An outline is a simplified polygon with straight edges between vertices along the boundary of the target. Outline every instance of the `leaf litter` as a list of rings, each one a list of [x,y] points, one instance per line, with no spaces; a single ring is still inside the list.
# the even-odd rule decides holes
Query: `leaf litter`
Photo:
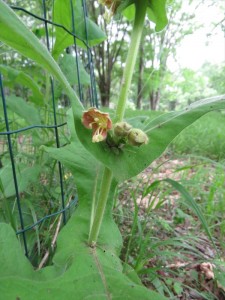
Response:
[[[147,238],[165,242],[165,246],[159,243],[161,255],[156,255],[152,249],[155,245],[150,242],[148,247],[145,250],[145,262],[142,272],[142,280],[145,285],[150,288],[157,287],[154,283],[156,276],[160,279],[162,287],[161,292],[171,299],[178,299],[182,300],[187,299],[225,299],[225,275],[219,278],[217,274],[225,274],[224,251],[216,236],[214,236],[216,246],[219,250],[220,254],[220,259],[218,259],[216,250],[204,232],[198,219],[188,208],[183,206],[181,194],[170,187],[165,182],[161,182],[155,189],[150,190],[149,194],[145,192],[147,188],[155,182],[169,178],[182,183],[187,183],[188,189],[195,181],[197,171],[195,166],[198,162],[190,160],[188,157],[174,158],[167,155],[157,160],[135,178],[127,181],[118,187],[118,201],[115,206],[115,218],[125,239],[125,246],[120,257],[124,259],[126,250],[130,236],[133,235],[132,239],[140,238],[140,228],[144,222],[145,226],[142,239],[143,244]],[[205,170],[209,174],[206,181],[202,183],[200,188],[202,193],[208,193],[210,184],[215,180],[214,173],[209,171],[215,169],[214,165],[204,164],[200,163]],[[140,254],[141,249],[140,244],[133,242],[133,246],[129,251],[129,262],[133,267]],[[131,232],[133,223],[133,219],[135,212],[135,205],[138,205],[138,223],[136,233]],[[166,245],[167,239],[180,239],[183,245]],[[155,278],[148,276],[144,270],[156,269]],[[170,255],[163,256],[166,251],[174,252]],[[199,202],[201,195],[195,196],[195,200]],[[167,293],[166,288],[171,291]],[[213,264],[216,260],[217,264]]]

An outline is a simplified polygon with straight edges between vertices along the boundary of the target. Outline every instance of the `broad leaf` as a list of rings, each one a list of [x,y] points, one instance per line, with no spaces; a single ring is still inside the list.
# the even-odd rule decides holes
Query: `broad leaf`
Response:
[[[155,30],[158,32],[164,29],[168,22],[167,16],[166,13],[166,0],[146,0],[148,4],[147,15],[150,21],[154,22],[156,26],[155,25]],[[134,19],[135,13],[135,4],[134,6],[135,1],[133,0],[125,0],[127,1],[122,1],[120,6],[118,8],[118,12],[123,12],[124,16],[125,16],[130,20]],[[140,4],[136,4],[138,5],[142,5],[141,2]]]
[[[20,246],[18,241],[15,236],[15,233],[12,228],[8,225],[4,223],[0,223],[0,258],[1,262],[0,277],[0,281],[5,278],[12,275],[17,276],[21,278],[25,278],[28,276],[32,276],[33,272],[33,268],[27,259],[24,255],[21,247]],[[0,287],[1,297],[3,297],[2,291]],[[23,270],[23,272],[20,271]]]
[[[103,246],[103,249],[91,249],[85,245],[85,240],[86,236],[83,235],[83,219],[75,216],[60,234],[55,262],[55,266],[48,267],[38,272],[33,271],[28,261],[23,255],[14,233],[8,224],[0,224],[0,259],[2,267],[0,271],[1,297],[5,300],[18,299],[29,300],[32,298],[34,300],[47,299],[45,300],[74,299],[80,300],[87,299],[116,299],[121,300],[125,299],[162,300],[165,298],[133,282],[120,272],[122,267],[115,254]],[[71,227],[76,218],[79,222],[74,223]],[[76,240],[77,233],[80,233]],[[67,249],[68,245],[72,246]]]
[[[77,70],[76,59],[73,55],[69,54],[64,54],[62,58],[61,56],[59,59],[59,66],[60,66],[68,81],[71,85],[77,84],[78,82],[78,76],[76,70]],[[86,71],[83,66],[79,58],[78,59],[79,81],[81,85],[89,85],[90,83],[90,76]]]
[[[64,53],[64,55],[59,57],[59,61],[58,62],[60,67],[71,86],[73,86],[78,83],[77,68],[79,71],[79,81],[82,85],[86,86],[90,84],[90,76],[86,71],[81,62],[79,58],[78,59],[78,69],[76,63],[76,59],[73,55]],[[55,99],[59,99],[62,93],[62,85],[57,81],[56,80],[54,87],[54,89]]]
[[[92,46],[97,44],[103,41],[106,37],[102,30],[93,22],[88,18],[84,16],[84,12],[82,6],[81,0],[72,0],[73,8],[72,12],[71,5],[71,0],[56,0],[54,4],[54,12],[53,14],[54,18],[54,22],[62,25],[68,30],[76,35],[76,41],[77,45],[81,46],[86,48],[86,45]],[[60,27],[56,27],[56,39],[53,51],[52,53],[54,58],[57,59],[60,54],[63,50],[69,46],[74,44],[74,37],[69,33]],[[74,29],[73,26],[73,15],[74,17]]]
[[[14,96],[16,95],[11,95],[6,98],[6,102],[7,106],[11,111],[15,113],[26,121],[28,125],[40,125],[41,123],[41,119],[39,113],[39,111],[30,103],[28,103],[20,97]]]
[[[158,32],[164,29],[168,22],[166,14],[166,0],[149,0],[148,3],[148,8],[147,12],[148,18],[156,24],[155,30]]]
[[[135,147],[127,145],[121,149],[114,149],[109,147],[105,142],[97,143],[92,143],[91,138],[91,130],[85,129],[80,120],[76,120],[75,123],[78,136],[82,143],[88,151],[109,168],[111,169],[115,177],[119,181],[123,181],[138,174],[146,168],[153,161],[163,153],[166,148],[179,133],[188,126],[205,114],[211,111],[225,108],[225,96],[212,98],[199,101],[191,105],[185,109],[179,112],[166,113],[152,120],[143,128],[149,138],[149,144],[139,147]]]
[[[130,299],[134,300],[138,299],[161,300],[165,298],[147,289],[137,282],[138,281],[135,276],[131,279],[122,273],[122,266],[119,256],[122,244],[122,239],[119,231],[113,220],[111,212],[114,191],[116,184],[114,180],[109,196],[109,200],[100,233],[98,244],[96,248],[90,248],[87,244],[91,215],[92,198],[95,190],[95,181],[101,180],[101,170],[102,166],[95,160],[93,156],[84,149],[75,135],[75,130],[72,129],[73,133],[73,137],[76,141],[76,145],[71,145],[60,149],[52,148],[45,148],[51,156],[59,160],[69,168],[73,174],[77,185],[79,201],[79,206],[75,213],[60,233],[57,243],[57,250],[53,260],[53,266],[47,267],[38,272],[32,271],[27,261],[22,254],[14,233],[10,227],[4,224],[0,226],[0,241],[2,241],[0,249],[0,264],[5,267],[0,269],[0,284],[1,296],[6,300],[16,299],[17,298],[25,300],[32,299],[36,300],[43,299],[49,300],[54,299],[74,299],[74,296],[77,300],[88,299]],[[8,247],[10,250],[10,256],[5,259]],[[5,265],[1,260],[2,258],[6,260]],[[18,259],[19,263],[15,263]],[[17,269],[15,273],[15,265]],[[73,125],[70,121],[69,124]]]
[[[65,91],[70,98],[72,102],[74,109],[74,113],[80,116],[83,108],[76,94],[66,79],[66,78],[55,61],[50,54],[47,49],[29,29],[25,25],[9,7],[1,0],[0,1],[0,40],[6,44],[12,47],[25,56],[30,58],[40,65],[57,78],[62,85]]]
[[[40,106],[43,104],[43,99],[44,97],[42,93],[40,92],[39,87],[33,80],[31,77],[22,71],[21,70],[17,70],[8,66],[6,66],[0,65],[0,72],[5,76],[7,76],[8,80],[7,82],[5,78],[4,79],[4,84],[13,85],[13,87],[15,83],[18,83],[24,86],[24,87],[28,87],[32,92],[33,94],[29,99],[36,104]]]
[[[21,193],[27,190],[28,186],[31,184],[35,184],[37,181],[39,177],[42,168],[36,165],[27,167],[26,165],[22,164],[17,164],[16,166],[16,170],[18,186],[19,192]],[[10,197],[15,195],[15,188],[12,170],[11,164],[9,164],[0,169],[0,178],[5,198]]]

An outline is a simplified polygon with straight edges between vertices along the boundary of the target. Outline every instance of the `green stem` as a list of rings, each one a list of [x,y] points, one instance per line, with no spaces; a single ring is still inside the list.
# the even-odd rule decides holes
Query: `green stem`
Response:
[[[144,23],[146,13],[147,5],[147,1],[145,0],[136,0],[135,5],[136,8],[135,17],[131,39],[130,47],[129,48],[125,67],[123,75],[121,88],[119,98],[118,105],[117,107],[115,121],[119,122],[123,120],[126,104],[127,99],[130,88],[132,77],[137,58],[138,52],[139,47],[141,39]]]
[[[45,79],[46,83],[45,96],[44,102],[45,108],[45,124],[48,124],[48,120],[49,116],[47,115],[49,114],[48,107],[50,99],[50,81],[48,72],[45,72]]]
[[[146,12],[147,6],[147,0],[136,0],[135,4],[136,8],[134,24],[132,33],[131,38],[131,43],[129,49],[123,76],[119,99],[117,108],[116,113],[116,122],[123,120],[127,98],[131,83],[133,73],[136,62],[143,29]],[[101,184],[97,206],[94,212],[94,218],[91,227],[88,242],[89,246],[93,246],[96,244],[101,226],[109,193],[111,185],[112,179],[112,173],[109,169],[105,167]]]
[[[112,179],[112,173],[109,169],[105,167],[102,179],[99,195],[97,206],[95,210],[95,214],[92,226],[90,231],[88,243],[89,245],[93,246],[96,244],[98,237],[103,218],[107,201],[111,185]]]

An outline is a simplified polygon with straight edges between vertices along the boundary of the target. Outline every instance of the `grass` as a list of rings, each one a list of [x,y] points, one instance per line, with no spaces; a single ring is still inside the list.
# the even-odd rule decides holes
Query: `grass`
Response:
[[[125,272],[127,264],[131,265],[137,272],[146,286],[152,288],[171,299],[225,299],[225,242],[224,238],[225,230],[225,144],[225,132],[224,128],[225,118],[224,112],[215,111],[207,114],[186,129],[171,143],[163,157],[154,162],[146,171],[119,187],[114,210],[114,216],[124,237],[124,247],[121,254],[121,259],[125,262],[124,266]],[[184,200],[184,195],[164,181],[159,184],[159,180],[170,178],[178,182],[188,193],[191,203],[195,203],[202,214],[198,215]],[[205,261],[212,270],[214,278],[207,278],[207,274],[202,271]],[[143,111],[142,116],[147,115],[154,118],[158,113]],[[138,112],[128,111],[126,118],[134,118]],[[211,233],[212,239],[208,236],[207,231]],[[206,222],[201,219],[202,215]]]
[[[220,283],[225,281],[225,275],[221,276],[224,271],[223,258],[225,254],[223,237],[224,223],[224,194],[225,190],[224,183],[224,174],[225,168],[222,164],[213,162],[207,159],[180,157],[180,159],[164,157],[135,179],[127,182],[119,188],[117,201],[115,203],[115,218],[125,239],[125,245],[121,255],[122,261],[131,265],[137,271],[145,285],[158,291],[171,299],[224,299],[223,289],[219,289],[217,279],[220,275]],[[169,177],[180,182],[189,193],[207,220],[207,227],[213,235],[213,244],[205,232],[203,224],[192,209],[185,204],[183,195],[163,181],[159,185],[156,180]],[[200,269],[204,261],[215,265],[214,272],[215,279],[208,280]],[[210,171],[211,177],[207,176]]]
[[[59,221],[60,215],[45,219],[34,227],[29,228],[35,223],[45,217],[61,210],[62,206],[62,200],[58,167],[57,163],[45,153],[38,150],[41,144],[55,145],[55,141],[54,132],[51,130],[41,129],[38,132],[41,139],[37,139],[36,130],[25,131],[11,136],[12,142],[12,149],[14,157],[19,194],[24,226],[27,230],[25,234],[27,243],[28,253],[31,262],[35,268],[39,266],[43,258],[51,247],[52,240],[58,227],[63,222]],[[8,147],[6,137],[2,137],[0,145],[1,160],[0,173],[0,222],[5,222],[11,224],[16,233],[21,230],[21,224],[17,202],[14,181]],[[77,194],[74,185],[74,181],[71,174],[65,168],[62,170],[63,176],[65,205]],[[66,142],[66,135],[63,128],[59,128],[59,132],[62,144]],[[21,127],[21,121],[18,118],[13,124],[15,130]],[[17,235],[21,241],[21,246],[24,247],[22,234]],[[69,217],[70,211],[68,210],[65,215]],[[49,254],[49,262],[51,258]]]
[[[172,151],[178,154],[184,153],[189,154],[193,154],[211,158],[215,160],[225,160],[225,132],[224,128],[225,120],[225,113],[223,112],[214,111],[207,114],[186,129],[172,142],[171,147]]]

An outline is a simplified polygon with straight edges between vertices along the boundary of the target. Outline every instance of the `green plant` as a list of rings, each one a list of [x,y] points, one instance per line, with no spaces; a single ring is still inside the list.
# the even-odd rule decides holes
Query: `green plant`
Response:
[[[172,143],[170,147],[175,153],[180,154],[184,153],[203,156],[213,159],[218,160],[223,160],[225,151],[225,135],[224,131],[220,125],[224,123],[225,117],[224,112],[214,111],[207,114],[197,121],[192,125],[183,131]]]
[[[143,145],[136,147],[128,143],[130,131],[127,136],[117,140],[110,129],[111,122],[106,114],[99,112],[97,116],[91,116],[93,133],[84,126],[85,122],[84,115],[81,123],[83,108],[77,96],[59,67],[48,51],[7,6],[4,2],[0,0],[0,40],[33,60],[53,75],[57,79],[72,102],[72,110],[68,115],[68,123],[71,134],[70,145],[57,149],[43,146],[42,149],[69,168],[75,179],[79,200],[79,208],[61,232],[58,239],[57,251],[53,258],[53,265],[35,272],[20,250],[12,229],[4,223],[0,225],[0,241],[2,245],[0,255],[2,269],[0,273],[1,293],[5,299],[19,298],[24,299],[29,299],[32,293],[32,299],[72,299],[75,294],[78,299],[90,298],[95,299],[138,299],[165,299],[160,295],[143,287],[135,271],[127,266],[125,274],[119,257],[122,243],[121,235],[112,218],[112,210],[114,195],[117,184],[139,173],[161,154],[178,133],[209,111],[224,108],[224,99],[208,99],[195,104],[180,112],[165,114],[154,119],[146,121],[138,138],[135,142]],[[125,106],[144,22],[146,13],[156,24],[156,30],[162,30],[167,23],[164,0],[123,1],[117,9],[122,11],[126,8],[126,14],[134,15],[134,25],[131,44],[127,59],[117,111],[113,123],[123,121]],[[65,47],[72,42],[65,36],[57,35],[57,39],[63,39]],[[106,138],[107,129],[110,137]]]
[[[223,258],[217,260],[217,248],[219,253],[224,247],[220,234],[223,228],[220,213],[223,215],[222,203],[224,202],[223,171],[224,165],[199,157],[188,158],[184,156],[178,158],[165,161],[165,158],[161,158],[150,168],[141,173],[137,178],[131,179],[120,185],[118,190],[114,208],[114,216],[125,239],[121,255],[122,260],[125,261],[124,270],[129,263],[136,270],[146,286],[153,287],[160,293],[173,299],[177,296],[182,297],[186,295],[197,295],[205,299],[219,299],[223,294],[223,277],[218,288],[217,282],[223,269]],[[213,266],[214,279],[207,281],[201,271],[201,264],[206,261]],[[172,188],[168,185],[169,181],[157,179],[163,177],[177,178],[187,190],[174,181]],[[214,208],[209,214],[206,210],[208,196],[212,200],[211,204]],[[201,224],[202,216],[196,217],[199,213],[207,217],[207,224]],[[213,241],[216,246],[210,241],[210,237],[205,234],[209,229],[213,234]],[[192,203],[197,202],[200,210],[196,210]],[[219,199],[221,206],[217,213],[217,203]],[[215,192],[213,201],[210,186]],[[188,196],[187,189],[192,195]]]

